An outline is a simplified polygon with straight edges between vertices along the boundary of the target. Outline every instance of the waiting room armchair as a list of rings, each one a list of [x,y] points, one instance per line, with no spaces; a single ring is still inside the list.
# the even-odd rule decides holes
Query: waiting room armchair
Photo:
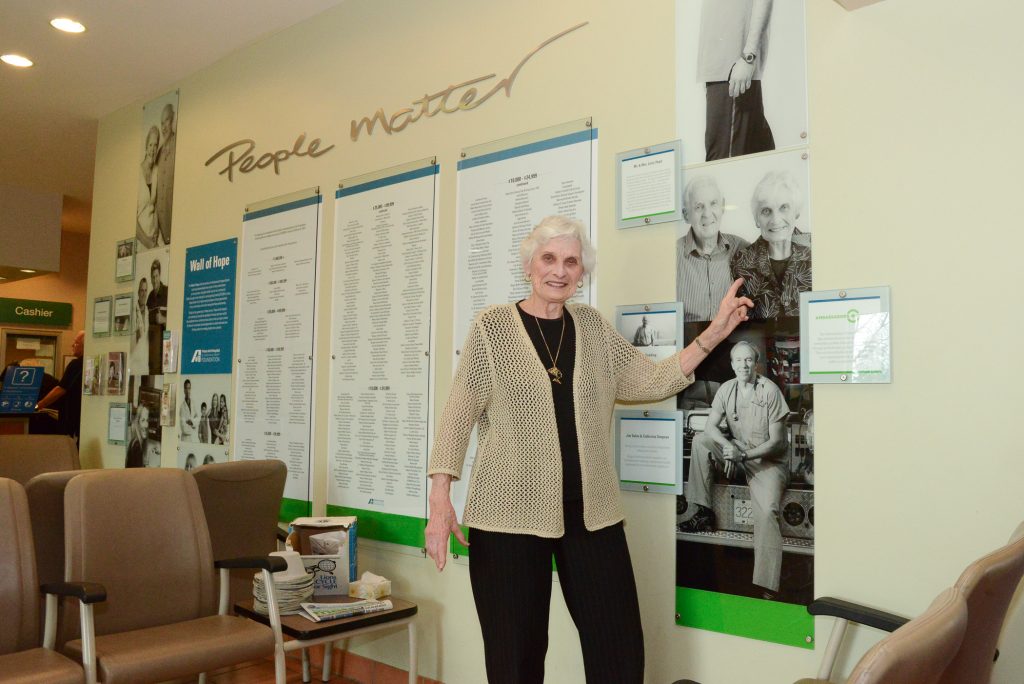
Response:
[[[0,555],[3,559],[0,572],[0,679],[9,684],[77,684],[84,681],[84,674],[81,666],[53,650],[51,642],[40,648],[39,622],[41,594],[37,579],[30,518],[25,492],[20,484],[10,479],[0,477]],[[102,587],[80,585],[75,587],[59,584],[47,585],[48,590],[66,595],[76,595],[86,604],[104,600]]]
[[[276,682],[285,682],[284,650],[275,595],[270,598],[270,627],[246,619],[217,613],[214,568],[210,539],[197,486],[190,473],[169,468],[96,471],[68,481],[65,496],[66,576],[102,582],[107,589],[107,600],[94,614],[94,649],[90,647],[92,625],[82,628],[83,638],[66,643],[64,652],[82,659],[88,684],[99,678],[106,684],[160,682],[274,655]],[[284,569],[285,562],[277,556],[218,562],[223,578],[232,567],[261,567],[268,590],[276,595],[270,573]],[[72,609],[66,619],[74,619]]]
[[[278,516],[287,476],[287,467],[280,459],[242,460],[201,466],[190,472],[197,483],[210,535],[214,561],[240,557],[264,556],[277,549]],[[228,606],[252,596],[252,571],[236,570],[231,572]]]

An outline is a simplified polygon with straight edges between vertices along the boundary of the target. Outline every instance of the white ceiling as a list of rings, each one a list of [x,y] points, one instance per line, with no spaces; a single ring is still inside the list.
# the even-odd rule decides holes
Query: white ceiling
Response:
[[[66,228],[88,231],[88,207],[91,202],[98,119],[138,99],[158,96],[180,79],[265,36],[340,4],[339,0],[0,0],[0,54],[19,53],[35,61],[33,68],[19,69],[0,63],[0,184],[60,193],[72,199],[65,204],[78,209],[78,219],[65,213]],[[56,16],[70,16],[88,27],[84,34],[70,35],[53,29],[48,22]]]

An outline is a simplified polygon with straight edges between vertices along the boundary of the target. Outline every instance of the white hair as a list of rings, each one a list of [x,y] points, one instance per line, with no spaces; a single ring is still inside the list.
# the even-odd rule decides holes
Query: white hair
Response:
[[[563,216],[554,215],[546,217],[539,222],[522,242],[520,246],[521,265],[525,273],[528,269],[529,265],[537,251],[553,239],[561,237],[573,237],[580,243],[582,263],[584,274],[592,274],[596,266],[596,251],[587,237],[585,224],[579,220]]]
[[[755,187],[751,199],[751,208],[755,217],[757,216],[759,203],[769,194],[780,187],[789,193],[791,203],[799,213],[803,206],[803,195],[799,184],[796,178],[790,171],[785,170],[769,171]]]

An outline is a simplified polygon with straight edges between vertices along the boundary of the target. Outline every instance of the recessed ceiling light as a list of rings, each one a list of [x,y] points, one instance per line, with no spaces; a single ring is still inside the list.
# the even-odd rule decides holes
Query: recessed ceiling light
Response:
[[[81,33],[85,31],[84,25],[72,19],[64,17],[58,17],[50,21],[51,26],[59,30],[70,33]]]
[[[20,269],[21,272],[26,273],[36,273],[36,271],[32,269]]]
[[[4,55],[0,55],[0,60],[12,66],[19,67],[30,67],[34,64],[32,61],[23,56],[15,54],[6,54]]]

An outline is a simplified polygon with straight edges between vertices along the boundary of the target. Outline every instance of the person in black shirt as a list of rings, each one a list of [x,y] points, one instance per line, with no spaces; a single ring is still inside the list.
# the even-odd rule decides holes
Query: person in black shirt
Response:
[[[36,405],[37,410],[48,407],[63,399],[63,403],[59,415],[60,433],[69,435],[78,441],[81,415],[82,377],[82,359],[84,352],[84,330],[77,333],[72,345],[72,352],[74,358],[67,366],[59,384],[47,393]]]

